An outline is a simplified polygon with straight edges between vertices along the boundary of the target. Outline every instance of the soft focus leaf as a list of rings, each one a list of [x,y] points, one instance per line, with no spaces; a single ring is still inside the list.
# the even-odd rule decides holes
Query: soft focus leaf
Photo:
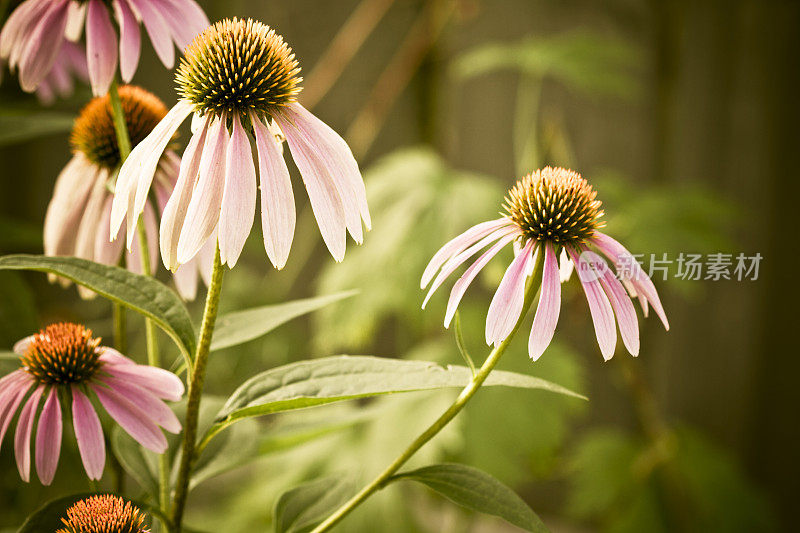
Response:
[[[354,491],[354,485],[350,479],[342,476],[331,476],[306,483],[290,490],[281,495],[275,506],[274,515],[275,533],[299,533],[309,530],[321,522],[332,512],[345,502]]]
[[[334,356],[315,360],[294,363],[269,370],[248,380],[234,392],[218,415],[217,420],[229,422],[245,417],[256,416],[341,401],[387,394],[466,386],[471,378],[470,369],[460,366],[443,367],[434,363],[422,361],[410,361],[369,356]],[[496,370],[490,374],[484,385],[539,389],[575,397],[581,396],[560,386],[531,376]]]
[[[511,489],[489,474],[478,469],[466,465],[449,463],[429,466],[394,476],[393,480],[410,479],[424,484],[459,505],[478,512],[495,515],[525,530],[535,532],[543,532],[548,530],[533,510]]]
[[[314,311],[353,295],[357,291],[349,291],[329,295],[266,306],[225,314],[219,317],[216,324],[211,350],[217,350],[237,345],[255,339],[268,333],[283,324],[295,318]]]
[[[14,144],[45,136],[69,131],[73,127],[74,116],[70,114],[44,111],[27,111],[0,109],[0,146]]]
[[[158,491],[157,456],[153,453],[145,449],[134,439],[119,427],[115,426],[110,435],[111,448],[116,458],[125,470],[139,485],[146,493],[157,500]]]
[[[8,255],[0,258],[0,270],[30,270],[56,274],[82,285],[115,302],[120,303],[153,320],[175,341],[186,359],[190,360],[195,348],[195,333],[188,311],[176,293],[153,278],[135,274],[125,269],[114,266],[109,266],[74,257],[54,257],[35,255]]]

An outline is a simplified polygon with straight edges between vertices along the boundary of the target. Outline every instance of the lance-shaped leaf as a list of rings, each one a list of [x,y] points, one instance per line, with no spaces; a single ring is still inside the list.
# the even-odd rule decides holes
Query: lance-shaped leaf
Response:
[[[195,348],[195,333],[188,311],[179,297],[175,292],[153,278],[136,274],[120,267],[103,265],[75,257],[54,257],[39,255],[8,255],[0,258],[0,270],[29,270],[56,274],[88,288],[106,298],[130,308],[152,320],[162,328],[176,343],[186,359],[190,360]]]
[[[307,531],[321,522],[347,500],[354,491],[354,486],[351,479],[341,476],[333,476],[315,480],[296,487],[283,494],[276,503],[274,513],[275,533],[297,533]]]

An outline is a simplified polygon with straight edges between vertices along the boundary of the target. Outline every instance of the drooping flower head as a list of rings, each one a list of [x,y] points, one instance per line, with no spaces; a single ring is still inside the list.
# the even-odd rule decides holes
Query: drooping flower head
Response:
[[[37,333],[18,342],[13,349],[20,356],[20,368],[0,380],[0,445],[14,417],[21,406],[14,437],[16,463],[21,477],[26,482],[30,480],[32,439],[39,405],[44,400],[35,437],[35,464],[39,479],[46,485],[51,484],[59,460],[64,417],[71,413],[78,446],[84,467],[90,479],[100,479],[105,465],[105,443],[99,418],[90,398],[95,398],[121,427],[146,448],[162,454],[168,446],[161,428],[175,434],[182,428],[177,418],[163,400],[178,401],[184,392],[183,384],[174,374],[162,369],[137,364],[111,348],[100,345],[101,339],[93,337],[91,330],[74,323],[58,323],[49,326]],[[62,402],[68,402],[72,409],[62,410]]]
[[[85,25],[87,63],[92,88],[96,97],[105,94],[116,73],[118,60],[122,79],[128,83],[137,69],[141,46],[140,23],[144,25],[158,57],[168,69],[174,66],[174,45],[182,49],[208,24],[208,19],[194,0],[26,0],[13,11],[0,34],[0,58],[7,60],[10,68],[18,70],[21,87],[26,91],[34,91],[53,69],[59,59],[59,53],[65,41],[78,42]],[[120,30],[119,42],[112,20],[112,16]]]
[[[136,506],[120,497],[108,494],[91,496],[77,502],[67,509],[67,517],[61,519],[64,526],[55,533],[150,533],[150,529],[145,524],[146,516]]]
[[[324,241],[337,262],[343,259],[348,231],[358,244],[363,240],[362,219],[368,230],[370,221],[363,181],[356,161],[344,140],[296,101],[301,89],[300,68],[290,48],[274,30],[258,21],[235,19],[222,20],[198,35],[186,51],[176,77],[181,98],[150,136],[133,152],[120,171],[111,219],[111,234],[116,236],[127,214],[128,229],[142,212],[159,156],[180,124],[193,113],[193,134],[181,160],[180,177],[161,220],[160,241],[163,262],[170,270],[192,259],[208,240],[218,245],[222,262],[234,267],[254,221],[257,191],[256,174],[247,131],[254,133],[260,178],[262,226],[266,253],[276,268],[282,268],[287,260],[293,236],[296,215],[289,172],[282,154],[282,141],[285,137],[305,184]]]
[[[529,355],[536,361],[552,340],[560,310],[560,270],[568,270],[569,264],[575,265],[588,302],[601,352],[607,361],[614,355],[617,337],[617,322],[625,346],[631,354],[637,355],[639,350],[638,322],[631,298],[638,297],[645,317],[651,304],[667,329],[668,322],[654,286],[634,257],[617,241],[599,231],[603,226],[601,204],[590,184],[577,173],[566,169],[546,167],[522,178],[508,193],[501,218],[476,225],[443,246],[433,257],[422,276],[421,285],[423,289],[432,282],[423,307],[446,278],[474,255],[488,247],[457,281],[452,289],[445,317],[445,328],[449,326],[458,305],[468,286],[495,255],[508,244],[514,243],[516,256],[507,269],[489,307],[486,325],[486,343],[497,345],[508,337],[523,311],[526,282],[543,253],[541,290],[529,342]],[[610,269],[605,259],[592,250],[597,250],[614,263],[617,275]]]
[[[121,161],[119,148],[113,122],[110,100],[108,95],[91,100],[76,119],[70,139],[74,156],[59,175],[44,222],[44,250],[47,255],[75,256],[110,265],[119,263],[123,249],[121,242],[111,243],[108,229],[112,200],[111,183]],[[167,113],[166,107],[156,96],[136,86],[121,86],[119,92],[131,144],[135,146],[147,136]],[[180,163],[178,154],[168,149],[160,159],[155,179],[154,194],[157,206],[148,201],[144,210],[144,220],[150,251],[151,271],[157,267],[158,239],[156,211],[162,212],[176,182]],[[206,250],[204,256],[177,271],[175,275],[176,286],[183,297],[191,300],[195,296],[198,276],[198,263],[205,267],[200,273],[207,277],[212,261]],[[126,258],[127,268],[141,274],[141,259],[138,239],[134,239],[131,251]],[[86,289],[81,289],[83,296],[91,293]]]

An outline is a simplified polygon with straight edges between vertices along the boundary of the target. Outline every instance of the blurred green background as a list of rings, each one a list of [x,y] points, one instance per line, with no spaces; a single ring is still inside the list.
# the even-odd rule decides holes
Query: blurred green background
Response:
[[[348,140],[364,172],[374,224],[362,247],[349,246],[344,263],[335,265],[322,244],[299,178],[294,181],[299,220],[288,267],[278,273],[268,263],[256,228],[238,266],[227,278],[221,304],[226,311],[353,288],[360,293],[244,346],[212,354],[208,391],[224,397],[252,373],[294,360],[346,352],[460,363],[452,333],[441,328],[446,292],[436,296],[424,312],[417,281],[428,259],[448,238],[497,213],[505,191],[521,175],[546,164],[572,167],[593,183],[605,205],[609,232],[637,253],[759,253],[764,257],[758,281],[656,281],[672,326],[666,334],[654,316],[643,322],[641,357],[632,360],[622,349],[609,364],[601,361],[583,295],[573,279],[568,286],[555,343],[536,364],[527,359],[524,340],[517,339],[500,367],[547,378],[587,394],[589,403],[532,392],[484,390],[449,429],[424,449],[414,464],[447,459],[479,466],[515,488],[554,531],[790,531],[800,488],[798,356],[790,265],[797,256],[792,220],[797,196],[799,3],[786,0],[564,0],[322,0],[262,1],[201,1],[212,22],[233,15],[254,17],[274,27],[294,49],[306,78],[300,100]],[[449,393],[429,393],[358,404],[342,404],[259,421],[241,458],[249,464],[205,481],[192,495],[187,521],[207,531],[268,531],[279,494],[307,480],[344,473],[357,486],[370,478],[453,399]],[[13,77],[5,73],[0,104],[0,247],[3,253],[41,253],[41,224],[56,176],[69,158],[67,133],[71,118],[90,97],[86,88],[42,111],[35,98],[20,92]],[[110,305],[103,300],[84,301],[38,274],[0,273],[0,346],[5,347],[54,320],[83,321],[110,339]],[[339,526],[341,531],[512,531],[500,520],[469,514],[423,488],[399,483],[377,495]],[[14,528],[45,499],[77,490],[73,480],[82,478],[73,439],[68,438],[54,485],[20,484],[8,438],[0,451],[0,528]],[[483,320],[505,261],[497,260],[467,295],[461,311],[465,340],[475,357],[483,358]],[[135,80],[172,105],[176,99],[173,81],[144,38],[142,59]],[[132,358],[144,360],[143,324],[131,316]],[[133,494],[139,489],[134,475],[126,481]]]

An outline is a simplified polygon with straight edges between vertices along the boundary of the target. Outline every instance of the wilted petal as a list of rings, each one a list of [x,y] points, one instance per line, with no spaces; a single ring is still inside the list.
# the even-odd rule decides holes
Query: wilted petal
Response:
[[[21,478],[26,482],[30,482],[31,448],[31,439],[35,417],[41,396],[44,390],[44,386],[39,385],[33,392],[25,404],[20,414],[15,433],[15,455],[16,461]]]
[[[49,392],[39,419],[36,440],[35,454],[36,470],[43,485],[48,485],[52,482],[59,460],[62,435],[62,415],[57,391],[54,386]]]
[[[613,356],[616,344],[616,328],[613,311],[610,303],[598,280],[598,274],[583,256],[578,256],[572,248],[567,250],[576,267],[580,281],[586,295],[594,325],[597,339],[602,354],[605,360],[610,360]]]
[[[252,227],[254,218],[257,190],[256,178],[249,140],[240,122],[238,114],[233,115],[233,133],[227,147],[224,189],[222,199],[218,230],[218,239],[221,261],[231,268],[235,266]]]
[[[120,70],[122,79],[127,83],[132,79],[137,68],[140,55],[141,45],[141,41],[139,25],[133,13],[126,0],[114,0],[113,5],[118,23],[120,27]]]
[[[539,301],[533,323],[529,343],[529,355],[535,362],[541,356],[550,343],[555,331],[560,311],[561,295],[559,268],[552,244],[548,242],[545,246],[545,254],[542,277],[542,283]]]
[[[108,10],[101,0],[89,0],[87,11],[86,26],[87,59],[91,84],[94,96],[101,96],[106,94],[116,72],[117,58],[117,37],[109,16]]]
[[[115,421],[133,438],[146,448],[157,453],[163,453],[167,448],[167,441],[163,434],[155,423],[151,421],[148,415],[112,389],[99,385],[92,385],[91,387],[97,395],[102,405]]]
[[[486,343],[498,345],[510,334],[522,314],[525,295],[525,284],[528,262],[533,260],[535,241],[529,240],[523,248],[520,254],[516,256],[506,271],[491,302],[487,316],[486,327]]]
[[[72,405],[73,423],[77,442],[83,465],[89,478],[95,480],[99,480],[103,473],[106,455],[105,445],[102,427],[98,416],[90,401],[78,387],[72,386],[72,393],[73,398]]]

